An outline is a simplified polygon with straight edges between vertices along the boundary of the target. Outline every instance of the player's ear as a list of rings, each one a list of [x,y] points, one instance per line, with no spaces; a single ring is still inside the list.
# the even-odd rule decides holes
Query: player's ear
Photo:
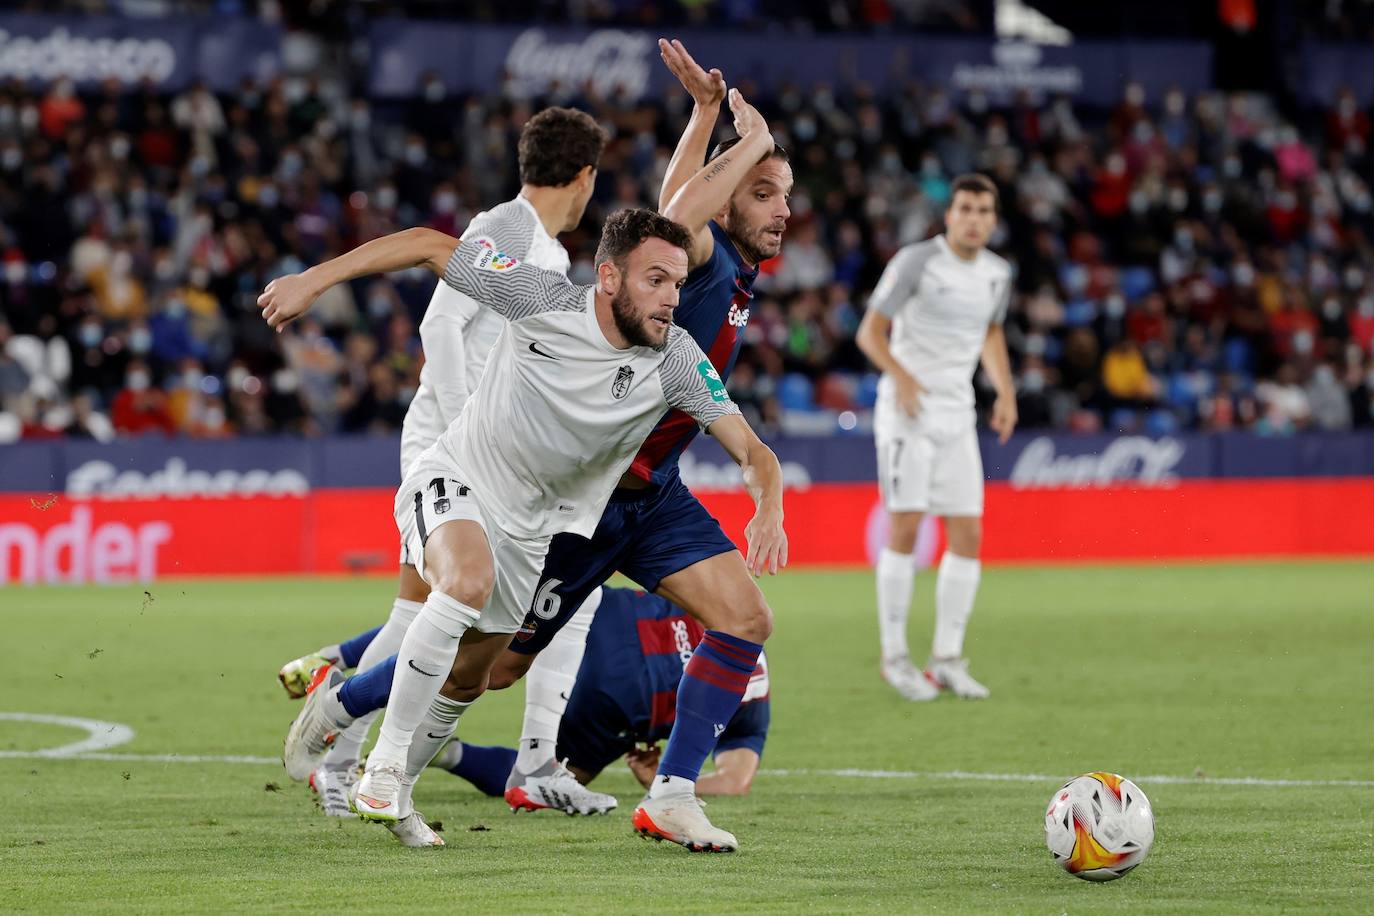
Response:
[[[620,271],[612,261],[608,259],[597,266],[597,291],[603,294],[613,296],[619,291],[621,279]]]

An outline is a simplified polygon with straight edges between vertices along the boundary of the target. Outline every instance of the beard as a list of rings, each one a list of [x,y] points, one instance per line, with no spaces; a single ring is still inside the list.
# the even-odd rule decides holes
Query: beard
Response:
[[[775,248],[772,239],[764,236],[769,226],[748,227],[747,220],[731,200],[729,212],[729,226],[733,229],[739,226],[740,234],[731,234],[731,238],[741,253],[750,263],[757,265],[777,255],[780,250],[780,245]]]
[[[625,287],[623,285],[611,300],[612,314],[615,325],[620,334],[633,346],[647,347],[656,350],[662,350],[667,344],[666,334],[662,341],[655,341],[646,327],[647,319],[639,319]]]

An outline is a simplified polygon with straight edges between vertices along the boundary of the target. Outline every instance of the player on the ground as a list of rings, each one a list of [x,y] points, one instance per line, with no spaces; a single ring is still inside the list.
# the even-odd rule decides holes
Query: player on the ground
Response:
[[[650,785],[660,755],[656,744],[669,736],[681,674],[705,630],[698,622],[663,598],[630,589],[606,587],[593,592],[563,630],[584,630],[586,653],[570,695],[557,738],[558,754],[581,784],[588,783],[616,758],[625,757],[642,785]],[[698,795],[747,795],[758,768],[770,720],[768,663],[762,654],[743,700],[713,749],[714,769],[696,782]],[[503,796],[517,753],[515,748],[475,746],[454,738],[432,763],[468,780],[488,795]],[[394,657],[366,672],[349,678],[339,690],[339,701],[353,716],[386,706],[392,680]],[[522,804],[513,810],[552,807],[544,804]]]
[[[774,572],[786,559],[778,460],[740,417],[705,354],[672,320],[694,240],[679,225],[648,211],[630,210],[609,219],[598,250],[596,287],[574,287],[561,275],[529,267],[502,252],[500,238],[460,243],[433,230],[409,230],[368,244],[303,274],[279,279],[260,297],[264,316],[274,328],[299,316],[328,285],[370,273],[422,264],[508,319],[486,371],[459,419],[415,463],[397,495],[396,520],[422,561],[418,567],[433,589],[402,643],[392,694],[380,736],[356,793],[360,813],[371,819],[392,820],[407,816],[412,782],[452,732],[461,713],[486,687],[489,669],[530,607],[557,612],[557,596],[537,584],[551,535],[561,530],[590,536],[617,481],[665,408],[681,408],[712,433],[740,465],[759,511],[747,527],[749,565],[736,554],[745,583],[757,590],[747,573]],[[287,768],[300,761],[291,748],[303,745],[312,756],[343,716],[332,688],[314,691],[288,737]],[[733,838],[710,826],[694,797],[679,804],[691,846],[733,849]],[[742,661],[726,635],[722,643],[734,654],[712,670],[728,692]],[[746,138],[762,121],[736,94],[737,122]],[[733,599],[736,583],[727,578],[711,585]],[[757,660],[755,652],[743,674],[745,686]],[[342,676],[323,668],[331,682]]]
[[[509,239],[506,253],[534,266],[567,274],[569,254],[554,236],[578,227],[594,187],[597,168],[608,135],[587,113],[567,108],[548,108],[535,115],[523,128],[517,145],[521,190],[514,199],[476,216],[462,235],[464,239],[484,236],[506,207],[523,207],[532,213],[527,237]],[[505,320],[442,281],[438,282],[419,329],[425,357],[418,388],[403,422],[400,457],[402,479],[420,453],[434,443],[458,414],[480,378]],[[290,662],[280,670],[279,677],[290,696],[303,697],[315,669],[326,663],[365,671],[394,654],[430,591],[402,543],[399,588],[389,618],[380,631],[371,631]],[[358,757],[374,717],[369,714],[339,734],[311,781],[326,815],[351,816],[348,794],[356,778]],[[575,782],[556,770],[547,776],[565,794],[578,794]],[[614,808],[614,797],[590,792],[580,803]]]
[[[985,248],[997,222],[997,187],[983,174],[967,174],[953,181],[944,234],[903,248],[891,259],[874,291],[856,337],[857,344],[883,374],[874,416],[880,488],[890,522],[889,540],[879,557],[876,575],[883,677],[909,700],[932,700],[941,686],[965,698],[986,698],[989,690],[970,675],[962,647],[979,582],[983,503],[983,472],[977,437],[972,377],[980,359],[997,393],[988,424],[1004,443],[1017,424],[1017,406],[1003,327],[1013,284],[1010,264]],[[944,517],[947,546],[936,577],[935,624],[929,663],[924,674],[910,660],[906,632],[914,572],[912,555],[922,517],[928,512]]]
[[[659,422],[621,481],[591,539],[561,535],[553,538],[539,589],[549,600],[533,607],[508,651],[501,654],[492,673],[492,687],[506,687],[530,670],[519,760],[511,773],[508,800],[517,805],[531,798],[524,781],[552,763],[562,709],[581,662],[581,643],[561,637],[560,626],[616,570],[683,608],[708,628],[678,692],[675,723],[655,781],[633,816],[637,831],[687,845],[737,848],[736,838],[722,830],[703,832],[693,784],[720,731],[732,717],[771,625],[771,612],[732,542],[680,479],[676,462],[698,429],[689,417],[676,410]],[[720,73],[699,68],[679,42],[659,42],[664,60],[694,97],[694,110],[666,174],[659,202],[663,213],[692,231],[691,267],[675,319],[707,353],[718,378],[726,379],[737,357],[759,263],[779,253],[793,179],[785,151],[774,143],[760,114],[730,92],[739,139],[720,144],[702,167],[726,89]]]

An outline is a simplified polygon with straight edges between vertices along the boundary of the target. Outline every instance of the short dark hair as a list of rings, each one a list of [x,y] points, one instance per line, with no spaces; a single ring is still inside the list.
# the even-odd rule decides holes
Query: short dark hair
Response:
[[[692,244],[692,235],[681,225],[651,210],[642,208],[628,208],[617,211],[605,221],[594,262],[598,267],[604,262],[609,261],[623,268],[626,256],[648,238],[659,238],[688,252]]]
[[[539,112],[524,125],[518,143],[519,172],[522,184],[543,187],[562,187],[573,181],[581,170],[588,166],[597,167],[608,138],[606,131],[587,113],[575,109],[554,107]]]
[[[996,184],[987,176],[981,173],[967,173],[957,176],[950,185],[950,205],[952,205],[955,195],[961,191],[979,194],[987,193],[992,195],[995,210],[1000,209],[999,193]]]
[[[707,163],[714,160],[741,142],[742,138],[737,136],[718,143],[710,152],[707,158]],[[765,158],[777,158],[784,162],[790,162],[789,154],[786,149],[775,141],[773,149]]]

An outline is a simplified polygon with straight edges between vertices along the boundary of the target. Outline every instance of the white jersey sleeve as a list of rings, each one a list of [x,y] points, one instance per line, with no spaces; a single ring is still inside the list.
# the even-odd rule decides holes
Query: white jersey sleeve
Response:
[[[660,371],[665,397],[669,405],[691,416],[703,430],[722,417],[741,413],[730,397],[716,369],[689,333],[675,325],[670,330],[663,363]]]
[[[581,311],[588,287],[577,286],[561,273],[536,267],[495,247],[488,237],[461,241],[450,258],[442,276],[445,283],[511,321],[516,321],[551,311]]]
[[[902,247],[887,264],[868,302],[868,307],[890,318],[895,317],[908,300],[916,295],[926,264],[939,251],[934,239]]]

